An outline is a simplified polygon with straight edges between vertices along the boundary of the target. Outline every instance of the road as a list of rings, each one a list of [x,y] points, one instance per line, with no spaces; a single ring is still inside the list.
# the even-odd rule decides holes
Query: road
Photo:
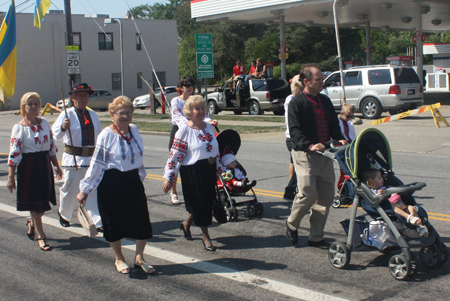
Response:
[[[327,251],[306,246],[308,224],[307,217],[301,222],[299,245],[291,248],[284,235],[284,222],[290,212],[290,203],[283,201],[282,194],[288,179],[287,174],[288,153],[284,144],[244,140],[237,157],[246,169],[250,178],[259,181],[255,189],[259,201],[264,204],[265,212],[261,218],[249,219],[241,207],[238,221],[221,225],[214,222],[209,232],[218,249],[215,253],[203,250],[199,228],[192,228],[194,241],[186,241],[178,228],[180,222],[187,216],[183,205],[175,207],[161,190],[163,167],[167,158],[168,136],[147,134],[143,136],[146,150],[144,161],[148,175],[144,183],[154,232],[146,250],[146,259],[157,269],[157,276],[148,276],[136,269],[128,277],[115,271],[113,252],[101,237],[90,239],[84,236],[74,214],[71,228],[63,228],[59,225],[56,208],[46,214],[44,220],[47,236],[54,250],[50,252],[41,252],[37,243],[30,241],[26,235],[26,212],[16,212],[15,197],[4,188],[0,190],[1,268],[0,287],[2,300],[42,300],[46,299],[97,300],[125,299],[130,300],[271,300],[446,300],[450,298],[449,280],[450,264],[430,270],[419,263],[417,274],[408,281],[402,282],[393,279],[386,267],[390,257],[377,251],[353,251],[349,269],[337,270],[329,263]],[[431,222],[450,247],[450,211],[447,203],[450,163],[450,156],[397,152],[393,152],[395,174],[404,182],[424,181],[428,186],[415,194],[417,201],[429,212]],[[331,209],[326,229],[326,238],[330,241],[345,241],[345,234],[338,221],[350,216],[349,208]],[[11,127],[0,125],[1,156],[0,185],[4,187],[7,173],[6,156]],[[133,259],[133,243],[124,240],[126,258],[130,264]]]

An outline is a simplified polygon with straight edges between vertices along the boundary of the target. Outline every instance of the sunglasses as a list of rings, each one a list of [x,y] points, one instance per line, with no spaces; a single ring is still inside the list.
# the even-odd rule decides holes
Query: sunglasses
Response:
[[[183,84],[183,86],[189,88],[193,87],[193,85],[191,84]]]
[[[348,115],[344,113],[341,113],[347,117],[347,118],[352,119],[354,118],[354,115]]]

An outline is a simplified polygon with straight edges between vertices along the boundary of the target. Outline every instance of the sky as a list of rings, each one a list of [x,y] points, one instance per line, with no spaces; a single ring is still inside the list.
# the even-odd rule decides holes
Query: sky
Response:
[[[86,16],[90,16],[96,14],[108,14],[112,18],[119,18],[124,17],[128,9],[128,5],[132,8],[144,4],[152,5],[158,2],[161,3],[168,3],[168,0],[71,0],[71,6],[72,14],[83,14]],[[35,0],[15,0],[16,10],[17,14],[22,11],[26,13],[33,13],[34,11]],[[50,6],[50,10],[64,10],[64,0],[50,0],[53,4]],[[0,0],[0,11],[6,12],[9,8],[11,0]]]

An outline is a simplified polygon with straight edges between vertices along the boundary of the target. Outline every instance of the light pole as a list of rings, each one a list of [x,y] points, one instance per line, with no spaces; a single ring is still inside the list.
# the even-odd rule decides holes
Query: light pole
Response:
[[[124,95],[124,74],[123,55],[123,31],[122,24],[120,20],[121,19],[114,19],[106,18],[104,21],[105,26],[107,25],[105,24],[119,23],[120,31],[120,45],[121,65],[121,94]]]

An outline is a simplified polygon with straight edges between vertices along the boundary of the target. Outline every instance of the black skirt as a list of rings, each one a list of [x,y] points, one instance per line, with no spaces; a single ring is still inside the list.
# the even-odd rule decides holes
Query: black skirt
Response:
[[[138,240],[150,239],[152,236],[152,228],[149,216],[146,194],[137,169],[125,172],[114,169],[110,170],[106,170],[97,190],[99,212],[102,220],[104,231],[104,237],[107,241],[112,242],[125,238],[140,239]]]
[[[213,203],[215,199],[216,171],[215,159],[213,164],[209,164],[208,159],[207,159],[197,161],[194,165],[181,166],[180,173],[182,184],[182,188],[186,210],[193,215],[195,225],[200,226],[209,226],[212,222],[212,213]]]
[[[30,211],[40,213],[51,210],[50,203],[56,205],[55,189],[54,182],[54,177],[49,155],[48,151],[42,151],[44,152],[26,153],[22,154],[22,159],[17,168],[17,211]]]

